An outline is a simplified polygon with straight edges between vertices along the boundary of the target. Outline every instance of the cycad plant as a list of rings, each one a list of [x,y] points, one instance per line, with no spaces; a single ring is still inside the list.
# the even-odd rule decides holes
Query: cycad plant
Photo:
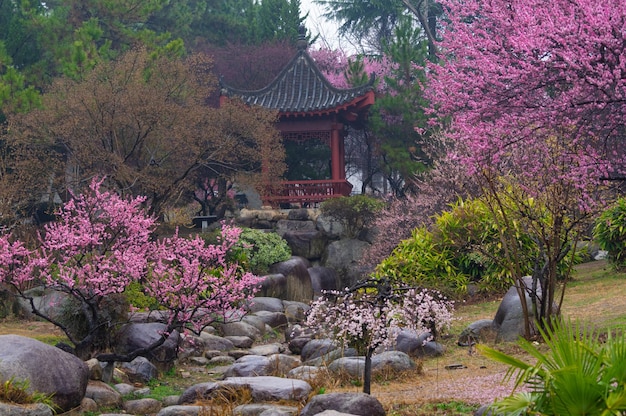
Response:
[[[561,321],[555,323],[552,329],[540,332],[549,350],[543,354],[535,344],[524,339],[520,340],[521,347],[536,359],[536,363],[531,364],[483,345],[479,346],[480,351],[488,357],[510,366],[505,378],[515,377],[515,386],[527,386],[527,391],[519,392],[494,403],[491,408],[494,414],[519,415],[626,415],[626,344],[623,333],[618,335],[609,330],[605,340],[596,333],[580,325]]]

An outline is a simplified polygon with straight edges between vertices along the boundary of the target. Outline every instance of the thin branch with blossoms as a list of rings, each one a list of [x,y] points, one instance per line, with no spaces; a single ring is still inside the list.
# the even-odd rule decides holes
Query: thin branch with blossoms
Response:
[[[431,333],[434,337],[451,324],[452,318],[453,303],[438,293],[407,287],[393,287],[387,279],[366,279],[342,291],[329,291],[313,302],[307,314],[306,325],[317,330],[319,335],[331,338],[346,346],[352,347],[365,356],[364,380],[363,391],[369,394],[371,382],[371,356],[378,347],[392,347],[397,334],[403,329],[413,330],[418,333]]]

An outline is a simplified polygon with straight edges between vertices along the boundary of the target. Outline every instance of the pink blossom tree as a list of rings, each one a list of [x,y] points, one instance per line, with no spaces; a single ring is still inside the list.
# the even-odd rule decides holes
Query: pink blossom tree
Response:
[[[313,303],[307,314],[306,325],[318,331],[318,335],[330,337],[346,346],[352,347],[365,356],[363,392],[369,394],[371,385],[371,358],[378,347],[392,347],[397,335],[401,329],[413,330],[418,333],[429,333],[434,337],[451,324],[453,304],[438,294],[412,288],[393,287],[386,279],[370,279],[359,282],[352,287],[340,292],[334,291],[327,292]]]
[[[237,263],[227,258],[228,251],[238,240],[240,229],[224,225],[220,244],[208,245],[200,238],[188,239],[177,236],[153,241],[152,236],[156,226],[155,219],[146,214],[142,206],[145,198],[124,199],[114,193],[101,189],[102,180],[93,180],[87,193],[76,195],[57,212],[58,220],[47,225],[39,238],[40,248],[34,251],[27,250],[19,241],[12,242],[9,236],[0,236],[0,275],[2,282],[12,287],[14,293],[30,302],[32,312],[62,329],[74,346],[75,353],[84,359],[95,355],[101,361],[128,361],[161,345],[172,331],[190,329],[196,333],[216,320],[241,315],[240,308],[254,293],[258,278],[242,270]],[[146,295],[156,299],[168,320],[161,337],[149,347],[122,355],[103,353],[111,347],[110,341],[115,332],[127,319],[125,296],[132,283],[139,283]],[[39,284],[47,290],[64,294],[79,321],[84,321],[82,330],[78,331],[59,314],[59,306],[51,308],[37,303],[26,289]]]
[[[554,305],[558,282],[557,263],[574,250],[578,233],[602,198],[598,192],[607,180],[622,178],[625,170],[623,125],[626,120],[626,63],[624,53],[626,8],[620,0],[601,2],[590,0],[520,1],[442,0],[448,19],[440,46],[440,65],[430,65],[429,94],[435,112],[445,121],[445,132],[455,143],[455,151],[449,155],[465,165],[478,180],[501,230],[501,237],[508,253],[505,259],[516,277],[521,300],[528,292],[533,300],[534,317],[546,323],[556,311]],[[509,233],[513,221],[522,221],[535,237],[540,248],[537,254],[532,287],[524,287],[517,264],[515,235]],[[503,215],[512,209],[519,214],[513,218]],[[526,335],[531,335],[527,310]]]

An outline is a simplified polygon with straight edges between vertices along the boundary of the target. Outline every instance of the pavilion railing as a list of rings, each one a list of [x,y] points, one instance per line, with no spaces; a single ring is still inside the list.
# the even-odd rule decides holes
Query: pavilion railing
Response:
[[[349,196],[353,187],[347,180],[341,180],[319,180],[297,181],[285,181],[281,182],[277,190],[265,198],[271,205],[275,205],[287,203],[296,204],[313,204],[322,202],[330,198],[342,196]]]

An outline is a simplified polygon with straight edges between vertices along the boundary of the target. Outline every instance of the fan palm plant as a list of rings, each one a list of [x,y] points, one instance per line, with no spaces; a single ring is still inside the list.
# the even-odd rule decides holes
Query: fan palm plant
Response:
[[[528,391],[519,392],[494,403],[491,407],[493,414],[520,415],[626,415],[626,344],[624,335],[616,335],[609,330],[606,340],[601,339],[597,333],[577,324],[560,321],[554,324],[553,328],[540,332],[549,350],[543,354],[535,344],[524,339],[520,340],[520,346],[536,360],[534,365],[483,345],[478,347],[485,356],[510,366],[505,379],[515,378],[515,387],[526,386]]]

